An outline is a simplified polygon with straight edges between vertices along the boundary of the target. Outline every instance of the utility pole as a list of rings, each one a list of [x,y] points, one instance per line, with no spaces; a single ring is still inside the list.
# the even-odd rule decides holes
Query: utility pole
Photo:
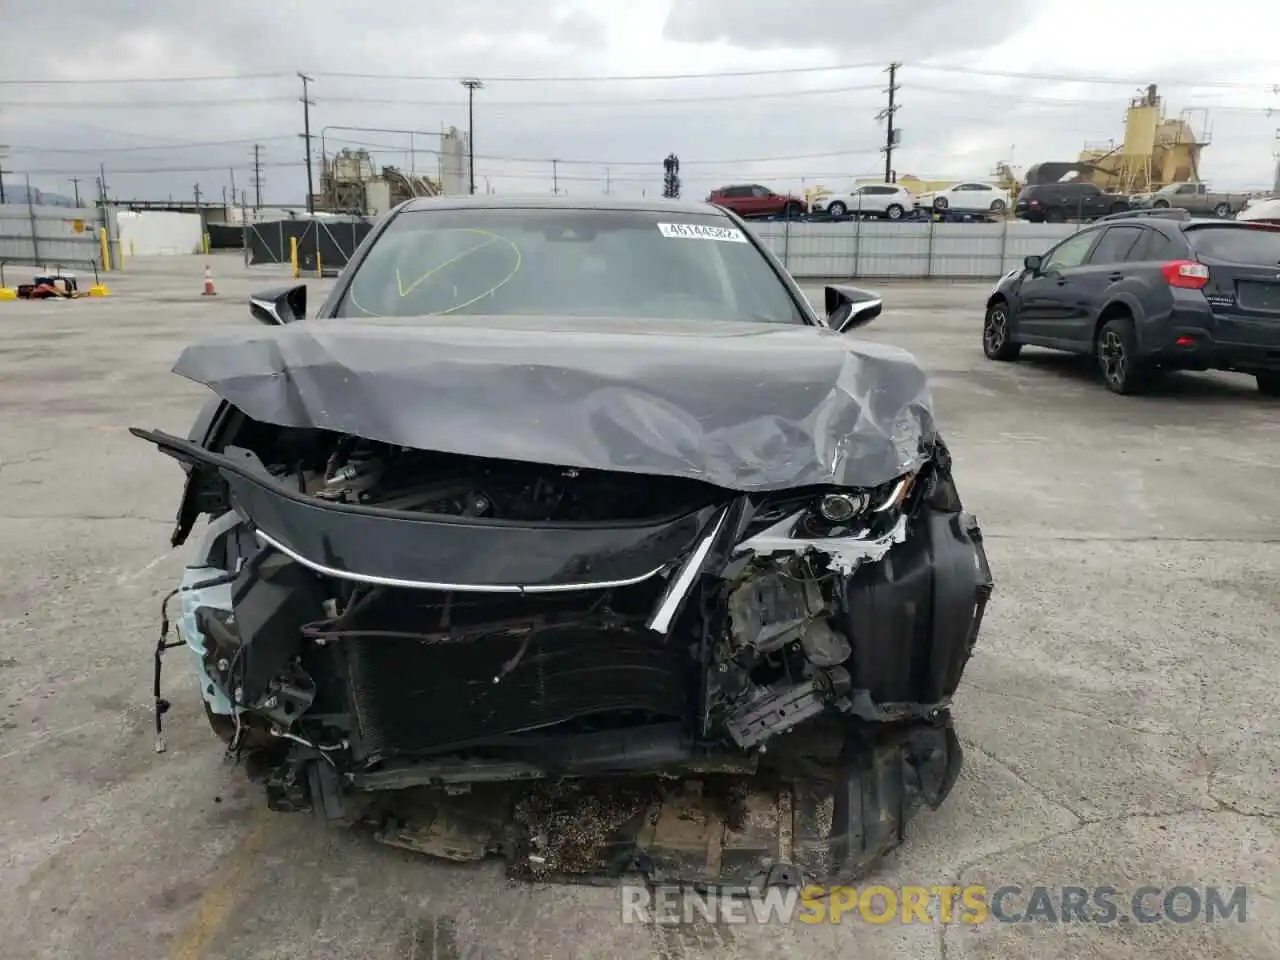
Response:
[[[251,182],[255,189],[255,209],[260,211],[262,204],[262,191],[263,181],[261,175],[261,156],[262,146],[256,143],[253,148],[254,152],[254,157],[253,176]]]
[[[474,110],[474,90],[483,88],[484,84],[479,79],[469,78],[461,81],[462,85],[468,89],[468,141],[469,193],[475,195]]]
[[[195,204],[198,208],[200,204],[201,192],[200,187],[197,182],[194,186],[194,198]]]
[[[108,187],[105,175],[105,165],[100,163],[100,174],[97,179],[100,195],[100,202],[104,210],[108,202]]]
[[[899,144],[901,130],[895,127],[894,119],[896,111],[901,108],[895,103],[895,94],[899,87],[896,83],[896,71],[902,64],[898,62],[892,62],[887,69],[889,77],[889,86],[886,91],[888,95],[888,106],[877,114],[877,120],[887,120],[887,129],[885,146],[880,149],[885,155],[885,175],[884,179],[886,183],[896,182],[896,175],[893,170],[892,159],[892,152]]]
[[[605,187],[604,192],[606,196],[611,195],[611,185],[610,168],[605,166]]]
[[[1275,135],[1275,148],[1273,152],[1277,162],[1276,164],[1275,179],[1273,186],[1273,194],[1280,198],[1280,128],[1277,128]]]
[[[313,82],[313,78],[299,71],[296,75],[302,80],[303,88],[303,94],[301,101],[304,107],[304,131],[302,135],[305,141],[306,149],[307,191],[306,204],[308,213],[314,214],[313,197],[313,183],[311,137],[309,119],[309,107],[315,103],[308,97],[308,83]]]
[[[80,207],[80,198],[78,186],[81,178],[73,177],[69,179],[73,186],[75,207]]]
[[[558,160],[554,159],[552,160],[553,174],[553,195],[558,195],[559,192],[558,187]]]
[[[229,168],[230,188],[231,205],[234,206],[236,201],[236,188],[234,172],[234,168]],[[225,205],[225,198],[224,200],[224,207]]]
[[[7,145],[0,144],[0,206],[6,202],[3,175],[4,175],[3,162],[6,156]]]

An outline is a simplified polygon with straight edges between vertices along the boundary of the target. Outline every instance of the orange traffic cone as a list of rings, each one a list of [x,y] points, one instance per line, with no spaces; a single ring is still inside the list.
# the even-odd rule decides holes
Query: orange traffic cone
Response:
[[[206,266],[204,276],[203,291],[202,295],[207,296],[217,295],[215,290],[209,267]]]

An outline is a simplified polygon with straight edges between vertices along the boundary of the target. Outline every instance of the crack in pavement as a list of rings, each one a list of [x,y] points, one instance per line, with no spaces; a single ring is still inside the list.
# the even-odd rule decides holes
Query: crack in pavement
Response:
[[[1280,545],[1280,537],[1227,537],[1205,536],[1139,535],[1112,535],[1028,534],[1024,533],[1014,534],[990,533],[983,530],[983,540],[1018,540],[1036,542],[1107,543],[1184,543],[1195,544]]]
[[[1189,815],[1215,816],[1226,814],[1251,819],[1273,820],[1280,819],[1270,814],[1250,814],[1221,805],[1218,810],[1207,810],[1200,808],[1191,808],[1161,813],[1132,813],[1093,819],[1080,818],[1080,822],[1070,827],[1030,840],[1020,841],[983,853],[961,863],[956,870],[951,886],[962,887],[964,874],[987,861],[1008,854],[1020,852],[1067,837],[1092,827],[1135,820],[1172,819]],[[940,960],[948,960],[947,932],[952,924],[939,924],[938,952]],[[1057,801],[1052,801],[1070,812],[1069,808]],[[983,753],[982,748],[974,744],[974,748]]]
[[[112,515],[108,514],[74,513],[72,514],[34,514],[24,515],[0,514],[0,521],[57,520],[90,521],[130,521],[153,524],[164,524],[168,525],[174,522],[170,519],[160,519],[127,514]]]

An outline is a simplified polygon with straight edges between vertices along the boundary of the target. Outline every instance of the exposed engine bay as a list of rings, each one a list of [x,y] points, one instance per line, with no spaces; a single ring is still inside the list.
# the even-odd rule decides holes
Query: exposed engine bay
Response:
[[[773,821],[851,789],[865,792],[865,806],[808,822],[810,863],[793,848],[772,850],[767,862],[803,865],[806,877],[850,876],[900,840],[903,808],[942,801],[959,771],[960,753],[947,708],[976,639],[991,581],[976,522],[959,508],[946,447],[939,441],[922,467],[870,489],[818,487],[749,496],[691,480],[420,451],[318,430],[274,427],[237,414],[220,451],[156,432],[134,431],[189,467],[189,497],[211,518],[179,589],[181,637],[194,657],[209,718],[233,755],[250,757],[276,809],[309,809],[328,820],[374,819],[386,841],[460,859],[500,850],[537,876],[580,873],[547,836],[548,823],[511,821],[512,811],[548,817],[565,796],[565,779],[652,774],[668,787],[611,807],[609,863],[652,864],[672,856],[654,841],[654,824],[694,801],[714,804],[699,822],[742,819],[748,806],[774,805]],[[490,801],[507,810],[460,846],[447,799],[472,790],[471,814]],[[417,570],[418,552],[445,556],[428,579],[360,573],[352,543],[393,571]],[[383,801],[435,791],[427,821],[415,827]],[[367,529],[353,540],[338,523],[415,523],[416,542]],[[484,570],[519,569],[523,582],[477,584],[466,580],[475,553]],[[686,859],[684,869],[705,883],[729,874]],[[598,849],[586,859],[602,870]]]

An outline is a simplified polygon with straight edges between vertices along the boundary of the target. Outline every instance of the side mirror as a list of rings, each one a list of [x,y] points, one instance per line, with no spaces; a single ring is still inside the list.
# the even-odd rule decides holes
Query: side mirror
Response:
[[[250,315],[259,322],[268,325],[283,325],[303,319],[306,315],[307,297],[307,287],[301,284],[287,287],[275,288],[250,295]]]
[[[1028,270],[1036,273],[1040,271],[1042,264],[1042,257],[1037,255],[1031,255],[1024,258],[1024,267]]]
[[[835,331],[843,333],[865,325],[879,316],[882,311],[882,300],[875,294],[856,287],[844,285],[834,285],[825,287],[824,295],[828,326]]]

